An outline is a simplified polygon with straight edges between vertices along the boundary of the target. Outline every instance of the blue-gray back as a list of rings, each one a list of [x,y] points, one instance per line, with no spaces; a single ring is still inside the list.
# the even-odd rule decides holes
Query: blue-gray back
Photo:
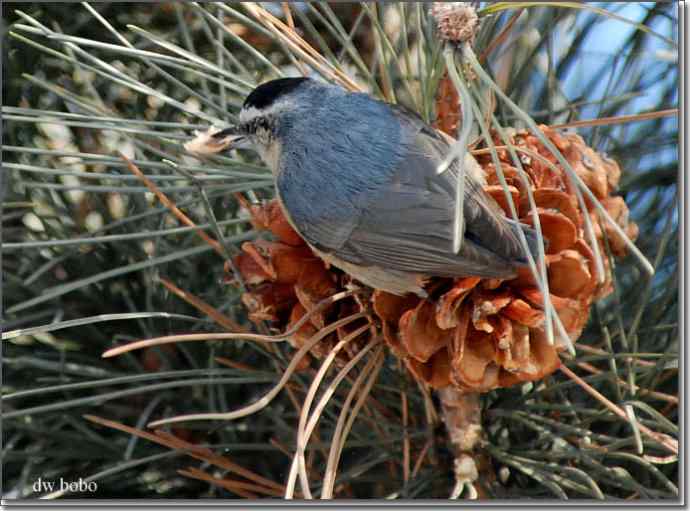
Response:
[[[294,102],[300,108],[288,110],[281,118],[277,133],[283,145],[276,188],[296,229],[312,245],[349,263],[425,275],[503,277],[512,274],[514,265],[523,260],[522,250],[515,231],[517,227],[506,222],[498,206],[469,175],[465,175],[465,239],[459,254],[452,253],[454,196],[455,182],[460,169],[457,165],[443,175],[437,175],[436,167],[448,150],[448,143],[418,118],[400,109],[375,100],[367,95],[349,93],[339,88],[315,83],[300,93],[303,97]]]
[[[304,229],[308,229],[315,219],[355,217],[377,190],[389,180],[396,167],[404,157],[405,151],[401,128],[389,106],[366,95],[349,93],[338,87],[315,83],[311,86],[320,89],[318,94],[310,94],[304,108],[291,111],[282,116],[278,134],[282,140],[282,151],[280,175],[277,184],[282,200],[292,205],[289,216]]]

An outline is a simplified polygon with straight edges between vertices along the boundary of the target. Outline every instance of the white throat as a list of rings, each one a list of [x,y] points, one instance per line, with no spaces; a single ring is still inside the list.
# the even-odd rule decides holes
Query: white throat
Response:
[[[277,176],[279,163],[279,159],[281,152],[281,146],[280,141],[274,138],[268,145],[258,144],[256,149],[262,159],[271,170],[274,176]]]

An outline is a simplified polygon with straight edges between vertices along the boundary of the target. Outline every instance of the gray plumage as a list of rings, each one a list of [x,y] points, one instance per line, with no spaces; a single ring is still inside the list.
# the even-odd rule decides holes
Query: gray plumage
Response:
[[[535,254],[536,240],[531,228],[506,220],[499,206],[482,190],[482,184],[469,172],[465,172],[464,237],[459,255],[452,252],[455,183],[461,166],[457,163],[440,176],[435,170],[450,148],[446,139],[413,114],[360,93],[350,93],[339,87],[302,79],[297,83],[285,81],[287,88],[270,81],[272,98],[258,88],[245,103],[245,125],[257,124],[257,110],[267,114],[267,133],[255,138],[260,151],[274,171],[278,196],[292,225],[305,240],[327,260],[367,284],[398,294],[413,292],[423,295],[422,283],[427,277],[458,277],[469,276],[504,278],[513,276],[517,267],[525,264],[525,257],[516,231],[523,229]]]

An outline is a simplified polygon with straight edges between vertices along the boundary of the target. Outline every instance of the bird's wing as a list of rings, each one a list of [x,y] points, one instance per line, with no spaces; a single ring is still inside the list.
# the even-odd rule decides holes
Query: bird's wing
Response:
[[[464,203],[465,237],[459,254],[452,253],[455,184],[458,168],[457,163],[443,175],[437,175],[436,168],[449,149],[448,142],[419,120],[396,109],[404,129],[408,131],[406,152],[385,183],[367,192],[365,202],[358,204],[342,203],[322,209],[318,216],[300,214],[308,206],[288,182],[278,182],[278,191],[298,232],[318,249],[353,264],[433,276],[458,276],[505,277],[513,274],[513,266],[522,256],[522,249],[514,230],[504,217],[501,209],[484,191],[476,180],[465,172],[465,199]],[[349,169],[340,169],[343,174]]]

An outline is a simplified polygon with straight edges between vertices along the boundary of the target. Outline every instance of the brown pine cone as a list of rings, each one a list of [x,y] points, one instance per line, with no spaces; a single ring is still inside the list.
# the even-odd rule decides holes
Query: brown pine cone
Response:
[[[381,335],[394,354],[402,359],[415,377],[435,388],[451,385],[463,390],[480,392],[542,378],[557,369],[560,363],[558,354],[566,344],[556,333],[556,345],[550,345],[545,334],[543,300],[529,268],[524,268],[511,280],[483,279],[472,277],[456,279],[432,278],[425,287],[430,296],[424,300],[412,295],[400,297],[375,289],[363,299],[346,298],[313,315],[290,339],[293,346],[300,347],[326,325],[357,312],[367,312],[374,321],[374,327],[340,353],[337,359],[341,365],[374,335]],[[548,241],[546,260],[551,300],[570,338],[576,341],[586,324],[592,302],[609,294],[612,289],[610,267],[605,256],[603,283],[598,282],[593,252],[585,234],[584,214],[590,215],[601,253],[605,255],[604,234],[613,255],[625,255],[625,244],[608,225],[601,228],[591,203],[586,199],[587,211],[581,211],[572,183],[553,155],[532,134],[517,132],[510,142],[517,147],[536,206],[543,235]],[[243,253],[234,259],[249,289],[242,299],[253,321],[270,321],[275,328],[285,332],[321,300],[345,289],[350,280],[342,271],[328,266],[316,256],[288,224],[277,201],[272,201],[260,206],[244,204],[257,228],[271,230],[277,241],[260,240],[242,245]],[[559,149],[582,179],[631,239],[637,236],[637,226],[628,220],[628,211],[623,199],[612,196],[620,176],[618,164],[595,153],[578,135],[559,133],[545,125],[540,129]],[[521,222],[533,225],[526,187],[520,178],[507,149],[498,149],[502,169]],[[479,149],[477,159],[486,174],[486,190],[509,215],[508,202],[489,154]],[[310,351],[313,356],[320,359],[342,338],[363,324],[363,320],[329,334]]]

